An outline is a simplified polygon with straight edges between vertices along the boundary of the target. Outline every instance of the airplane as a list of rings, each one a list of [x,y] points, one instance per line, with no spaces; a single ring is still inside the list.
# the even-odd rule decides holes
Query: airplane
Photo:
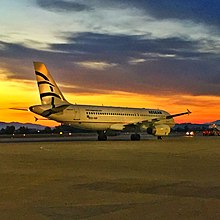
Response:
[[[192,113],[188,110],[184,112],[172,115],[165,111],[160,109],[138,108],[118,107],[106,106],[86,105],[70,104],[65,98],[44,63],[40,62],[34,62],[34,67],[41,100],[41,105],[34,105],[29,107],[30,111],[46,118],[60,123],[64,125],[69,125],[78,128],[88,130],[93,130],[97,132],[99,141],[107,141],[107,130],[134,132],[130,136],[130,140],[140,140],[140,132],[146,132],[157,137],[158,139],[162,139],[162,137],[169,135],[171,128],[175,125],[174,118],[175,117]]]

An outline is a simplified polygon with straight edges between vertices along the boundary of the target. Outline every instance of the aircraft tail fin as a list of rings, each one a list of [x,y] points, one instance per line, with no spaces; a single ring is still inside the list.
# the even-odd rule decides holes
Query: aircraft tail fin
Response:
[[[66,99],[64,97],[62,93],[51,75],[48,70],[44,63],[38,62],[34,62],[34,66],[36,77],[40,95],[40,97],[42,105],[51,105],[53,109],[54,108],[58,105],[66,103],[68,103]]]

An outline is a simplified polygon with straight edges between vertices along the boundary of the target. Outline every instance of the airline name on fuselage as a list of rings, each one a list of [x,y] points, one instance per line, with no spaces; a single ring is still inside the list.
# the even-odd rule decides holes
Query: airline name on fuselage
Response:
[[[162,114],[162,112],[158,110],[149,110],[149,114]]]

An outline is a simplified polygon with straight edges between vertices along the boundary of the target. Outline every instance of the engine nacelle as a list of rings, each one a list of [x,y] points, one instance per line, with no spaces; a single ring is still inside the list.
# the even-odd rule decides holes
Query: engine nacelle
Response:
[[[125,128],[123,124],[114,124],[110,126],[110,129],[113,130],[121,131]]]
[[[166,136],[170,133],[170,129],[171,130],[169,126],[167,125],[161,124],[163,125],[157,125],[152,127],[148,127],[147,129],[147,133],[150,134],[157,136]]]

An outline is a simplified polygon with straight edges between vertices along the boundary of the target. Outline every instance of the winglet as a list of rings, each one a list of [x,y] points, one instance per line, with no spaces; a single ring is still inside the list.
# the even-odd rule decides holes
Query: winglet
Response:
[[[188,108],[187,111],[188,115],[192,113]]]

